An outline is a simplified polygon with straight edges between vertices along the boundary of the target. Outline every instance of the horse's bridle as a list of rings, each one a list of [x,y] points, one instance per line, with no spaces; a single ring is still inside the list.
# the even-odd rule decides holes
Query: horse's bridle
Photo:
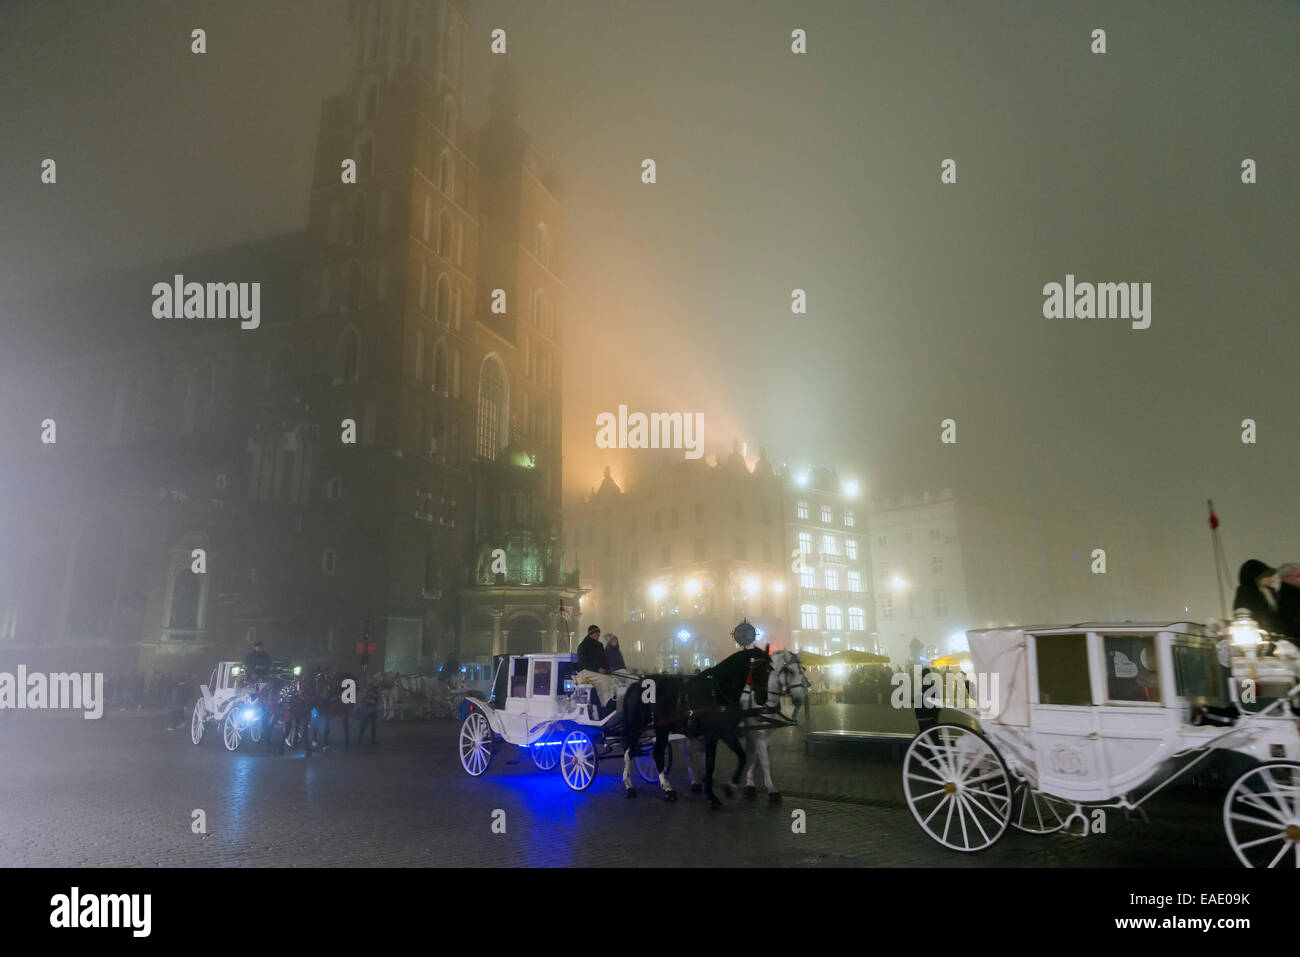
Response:
[[[799,663],[798,676],[799,680],[795,684],[788,681],[781,681],[783,694],[789,693],[791,689],[798,687],[806,687],[806,675],[803,673],[801,663]],[[792,654],[787,656],[785,661],[776,673],[780,677],[793,670],[793,666],[797,663],[797,658]]]

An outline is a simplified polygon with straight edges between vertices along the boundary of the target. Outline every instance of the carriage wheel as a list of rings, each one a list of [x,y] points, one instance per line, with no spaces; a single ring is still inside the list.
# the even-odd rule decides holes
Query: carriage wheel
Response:
[[[659,783],[659,775],[653,758],[653,741],[637,754],[635,761],[637,771],[645,782],[651,784]],[[672,749],[671,743],[665,748],[665,774],[671,771],[672,763]]]
[[[207,716],[203,700],[200,696],[195,703],[193,710],[191,724],[191,737],[193,744],[200,745],[203,739],[206,728]]]
[[[466,772],[473,776],[480,776],[487,770],[493,755],[494,734],[485,716],[479,710],[474,710],[464,719],[459,737],[459,752],[462,765]]]
[[[1056,832],[1065,827],[1067,820],[1074,810],[1073,804],[1032,789],[1026,781],[1017,782],[1012,798],[1011,825],[1020,831],[1033,834],[1048,834]]]
[[[226,749],[233,752],[241,745],[241,732],[236,718],[238,710],[236,705],[226,717],[223,723],[223,739]]]
[[[594,778],[598,760],[591,737],[584,731],[574,730],[565,737],[560,748],[560,762],[562,774],[566,783],[571,789],[579,791],[588,789]]]
[[[940,724],[917,735],[905,755],[903,782],[908,805],[918,823],[935,841],[953,850],[972,852],[987,849],[1004,834],[1011,817],[1011,778],[1004,763],[993,747],[982,735],[961,726]]]
[[[559,760],[559,752],[562,741],[552,732],[548,732],[529,748],[534,763],[540,770],[549,770],[555,767]]]
[[[1247,868],[1285,866],[1300,867],[1300,762],[1268,762],[1256,767],[1238,777],[1229,791],[1224,804],[1224,825],[1230,845],[1241,863]]]

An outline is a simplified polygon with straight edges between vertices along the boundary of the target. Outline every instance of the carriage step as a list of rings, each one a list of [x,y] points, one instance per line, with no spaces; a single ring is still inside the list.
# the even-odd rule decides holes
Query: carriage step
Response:
[[[870,732],[835,730],[809,732],[805,739],[805,753],[809,756],[831,753],[844,753],[867,754],[888,747],[891,760],[899,761],[915,735],[904,732]]]

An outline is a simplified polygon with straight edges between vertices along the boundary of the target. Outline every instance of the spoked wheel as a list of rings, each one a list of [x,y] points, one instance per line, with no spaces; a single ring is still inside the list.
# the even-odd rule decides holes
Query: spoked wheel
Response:
[[[1049,834],[1062,830],[1074,809],[1073,804],[1032,789],[1026,780],[1016,783],[1012,798],[1011,825],[1021,831],[1033,834]]]
[[[559,760],[559,752],[562,741],[553,732],[549,732],[528,748],[536,766],[542,770],[549,770],[555,767]]]
[[[991,744],[981,735],[967,728],[941,724],[918,734],[910,746],[904,760],[903,784],[908,804],[914,817],[928,835],[944,846],[961,852],[976,852],[992,846],[1005,832],[1011,817],[1012,797],[1011,778],[1003,761]]]
[[[638,753],[635,762],[637,771],[644,781],[651,784],[658,783],[659,777],[653,754],[653,742]],[[672,748],[670,743],[665,749],[665,764],[664,773],[667,774],[672,768]]]
[[[474,710],[464,719],[459,737],[459,752],[462,765],[466,772],[473,776],[481,776],[487,769],[493,756],[494,734],[485,716],[479,710]]]
[[[584,731],[574,730],[565,737],[560,748],[560,762],[562,774],[566,783],[571,789],[579,791],[587,789],[594,779],[598,760],[591,737]]]
[[[1224,826],[1230,845],[1241,863],[1248,868],[1300,867],[1300,762],[1270,762],[1258,766],[1238,777],[1229,791],[1224,804]]]
[[[238,749],[241,743],[242,733],[237,719],[238,709],[237,706],[228,714],[223,723],[223,741],[227,751],[234,751]]]
[[[194,704],[191,723],[191,737],[193,744],[200,745],[205,734],[207,716],[202,696]]]

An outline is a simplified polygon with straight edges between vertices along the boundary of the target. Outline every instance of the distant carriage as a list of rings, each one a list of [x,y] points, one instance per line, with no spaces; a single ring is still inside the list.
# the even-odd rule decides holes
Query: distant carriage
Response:
[[[236,751],[246,737],[258,743],[267,727],[274,729],[276,722],[282,715],[281,689],[289,687],[298,670],[280,666],[273,669],[270,679],[264,682],[249,681],[243,674],[243,664],[237,661],[222,661],[215,666],[207,684],[200,685],[200,695],[193,707],[191,723],[191,739],[195,745],[202,744],[208,725],[220,726],[224,746],[230,751]],[[299,738],[285,741],[292,746]]]
[[[1300,733],[1292,703],[1300,689],[1293,664],[1289,680],[1271,703],[1250,714],[1239,707],[1216,636],[1190,623],[1087,625],[969,632],[969,643],[977,679],[999,682],[988,710],[967,710],[980,729],[943,723],[917,734],[904,759],[903,784],[909,808],[921,828],[936,842],[956,851],[977,852],[994,844],[1009,827],[1037,835],[1062,830],[1096,808],[1138,809],[1151,796],[1216,753],[1233,755],[1241,766],[1223,804],[1223,823],[1230,847],[1245,866],[1300,866]],[[1256,670],[1271,674],[1282,662],[1263,658]]]

